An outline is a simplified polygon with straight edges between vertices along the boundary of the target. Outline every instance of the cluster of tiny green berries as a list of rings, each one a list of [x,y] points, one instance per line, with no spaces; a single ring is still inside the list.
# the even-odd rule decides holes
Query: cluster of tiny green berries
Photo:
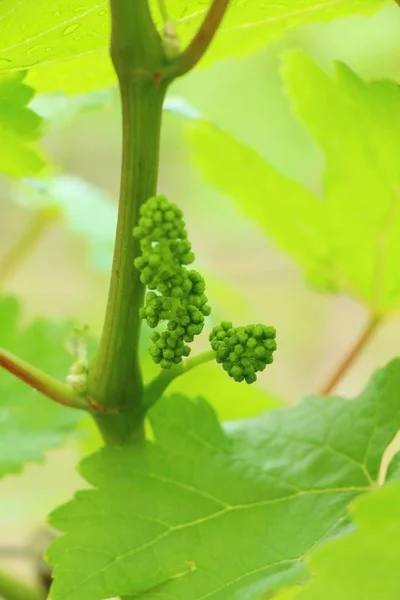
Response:
[[[205,316],[210,314],[204,279],[197,271],[186,268],[195,258],[189,241],[182,213],[178,206],[169,202],[164,196],[155,196],[146,201],[141,208],[138,225],[134,230],[134,236],[140,243],[141,255],[135,261],[135,266],[140,272],[141,282],[148,287],[144,305],[140,310],[140,316],[151,328],[155,328],[162,322],[167,322],[167,329],[162,332],[153,332],[149,352],[155,362],[163,368],[169,368],[190,354],[189,344],[203,329]]]
[[[264,370],[267,365],[273,363],[273,353],[277,347],[275,339],[276,331],[274,327],[259,324],[242,327],[233,327],[232,322],[223,322],[212,330],[210,337],[211,347],[216,353],[216,361],[221,364],[228,375],[238,382],[245,381],[250,384],[256,381],[257,377],[256,373]]]

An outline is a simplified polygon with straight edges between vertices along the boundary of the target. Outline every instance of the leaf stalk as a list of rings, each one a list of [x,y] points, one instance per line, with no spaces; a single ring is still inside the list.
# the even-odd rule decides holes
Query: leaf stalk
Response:
[[[323,396],[329,395],[334,389],[340,381],[346,374],[356,361],[375,333],[382,321],[380,317],[372,315],[369,319],[357,340],[332,373],[320,391],[319,394]]]
[[[230,0],[213,0],[207,13],[205,18],[195,36],[185,50],[173,61],[168,69],[164,72],[164,77],[170,80],[180,77],[187,73],[194,68],[203,57],[207,51],[217,32],[220,26],[229,6]]]
[[[0,366],[19,379],[48,398],[61,405],[72,408],[84,410],[90,410],[90,406],[85,398],[77,395],[64,384],[41,370],[35,367],[8,351],[0,347]]]

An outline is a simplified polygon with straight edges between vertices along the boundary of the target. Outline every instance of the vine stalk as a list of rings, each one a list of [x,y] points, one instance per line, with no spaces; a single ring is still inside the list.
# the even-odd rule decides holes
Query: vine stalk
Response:
[[[142,203],[157,193],[162,106],[169,83],[192,68],[207,50],[227,8],[229,0],[213,0],[201,27],[185,51],[173,58],[167,56],[163,42],[153,22],[148,0],[110,0],[112,22],[111,55],[119,83],[122,106],[123,128],[123,149],[118,224],[109,294],[104,326],[98,353],[89,369],[89,394],[99,405],[119,411],[114,414],[96,412],[95,419],[107,444],[118,444],[130,439],[144,438],[143,422],[146,409],[141,371],[139,361],[140,321],[139,310],[143,303],[145,290],[133,262],[140,252],[139,244],[132,236]]]
[[[143,437],[142,377],[139,362],[139,346],[140,326],[139,309],[143,303],[144,287],[134,266],[134,259],[139,253],[138,243],[133,237],[133,228],[137,222],[141,204],[156,193],[157,188],[162,108],[167,85],[161,83],[159,76],[165,60],[162,44],[151,17],[147,0],[137,0],[130,2],[123,0],[111,0],[112,30],[111,55],[119,83],[122,108],[123,140],[121,177],[118,222],[110,287],[104,326],[98,353],[89,371],[89,393],[100,405],[117,409],[119,414],[99,414],[96,420],[107,444],[121,443],[132,437]]]

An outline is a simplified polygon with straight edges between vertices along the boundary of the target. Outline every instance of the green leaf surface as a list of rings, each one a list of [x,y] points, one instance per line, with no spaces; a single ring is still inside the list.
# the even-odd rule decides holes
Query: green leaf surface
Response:
[[[34,111],[29,108],[29,104],[34,95],[34,90],[24,83],[26,72],[21,72],[0,76],[0,137],[1,141],[0,154],[0,173],[14,177],[32,175],[39,171],[43,164],[42,160],[32,143],[39,139],[42,133],[42,120]]]
[[[62,407],[45,398],[4,370],[0,368],[0,477],[20,471],[24,464],[42,460],[46,450],[60,445],[74,428],[83,415],[78,411]],[[0,345],[57,378],[64,379],[72,360],[65,348],[65,340],[71,329],[71,323],[57,324],[41,320],[34,321],[25,328],[21,327],[21,311],[17,301],[11,298],[0,298]]]
[[[30,69],[29,79],[38,90],[79,92],[109,86],[115,79],[108,55],[109,39],[109,23],[108,2],[102,0],[3,0],[0,5],[0,17],[2,32],[0,47],[0,66],[3,71]],[[351,14],[371,14],[387,4],[387,0],[283,0],[278,3],[256,0],[233,0],[230,8],[217,39],[207,56],[207,62],[233,55],[239,56],[260,48],[287,29],[309,23],[333,19]],[[171,18],[176,23],[182,44],[186,45],[195,33],[206,13],[209,3],[202,0],[167,0],[166,4]],[[153,0],[155,19],[160,24],[157,1]]]
[[[53,545],[48,556],[55,569],[55,581],[51,593],[52,600],[102,600],[116,596],[150,600],[256,600],[263,594],[304,578],[302,560],[319,542],[338,529],[349,503],[359,494],[375,486],[383,453],[400,426],[400,360],[396,360],[374,375],[365,391],[355,400],[314,398],[304,401],[297,408],[270,412],[258,420],[231,425],[226,432],[222,430],[211,407],[202,399],[191,401],[177,394],[161,400],[149,414],[156,441],[102,450],[81,463],[80,472],[93,489],[79,492],[73,500],[53,513],[50,523],[64,533]]]
[[[310,581],[303,589],[291,590],[293,600],[338,600],[394,600],[400,597],[400,579],[398,575],[400,571],[400,483],[388,485],[357,500],[351,507],[351,513],[356,531],[327,543],[312,554],[308,562],[311,575]]]
[[[307,57],[299,52],[286,55],[284,71],[287,89],[297,112],[324,151],[325,165],[321,196],[279,173],[250,148],[205,121],[197,120],[190,125],[190,137],[195,158],[208,182],[234,198],[243,213],[256,220],[278,247],[290,255],[305,272],[310,282],[321,290],[348,294],[363,303],[375,314],[382,315],[396,309],[400,302],[400,280],[398,266],[400,258],[400,213],[399,209],[400,167],[396,158],[400,152],[400,88],[395,82],[387,81],[365,83],[343,64],[336,64],[333,76],[328,76]]]
[[[280,174],[264,161],[256,151],[238,141],[228,133],[205,121],[198,120],[189,126],[189,133],[194,159],[200,168],[206,180],[225,193],[233,197],[243,214],[257,221],[282,250],[290,254],[307,273],[311,280],[317,282],[326,281],[325,268],[326,245],[324,239],[324,229],[323,206],[314,194],[297,183]]]

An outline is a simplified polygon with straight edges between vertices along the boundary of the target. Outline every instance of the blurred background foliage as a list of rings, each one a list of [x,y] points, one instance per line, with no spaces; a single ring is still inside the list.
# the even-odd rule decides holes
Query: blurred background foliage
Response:
[[[215,316],[241,323],[252,320],[276,325],[279,347],[274,364],[259,377],[259,387],[245,388],[228,380],[215,364],[204,366],[174,384],[175,389],[193,394],[206,393],[224,420],[255,414],[283,401],[293,403],[317,390],[363,328],[367,315],[359,305],[345,297],[324,295],[309,289],[300,271],[271,245],[257,224],[243,217],[231,200],[204,183],[192,162],[185,136],[186,117],[177,99],[183,99],[210,120],[256,150],[281,172],[313,189],[318,188],[323,162],[322,154],[301,123],[292,115],[280,75],[281,56],[289,49],[301,49],[330,72],[334,60],[342,60],[366,79],[390,78],[400,82],[400,9],[392,5],[373,17],[344,19],[294,30],[267,48],[246,58],[221,61],[208,69],[200,69],[172,85],[164,121],[159,190],[185,209],[189,232],[199,262],[208,278]],[[112,246],[110,234],[115,223],[119,181],[121,126],[118,94],[114,88],[79,97],[65,98],[62,93],[34,98],[33,107],[49,121],[43,148],[61,176],[48,179],[44,185],[28,179],[17,187],[4,179],[0,181],[0,263],[10,260],[0,280],[3,293],[20,297],[25,321],[39,315],[54,319],[73,318],[78,325],[88,324],[94,337],[99,335],[106,302]],[[81,481],[74,469],[78,455],[94,446],[83,437],[79,444],[73,443],[66,449],[51,452],[43,465],[26,468],[22,477],[9,477],[1,483],[0,504],[1,544],[23,544],[52,507],[68,498]],[[356,394],[366,382],[371,371],[398,353],[400,322],[393,319],[382,327],[336,391],[347,395]],[[22,236],[28,249],[22,261],[14,262],[8,252]],[[147,376],[153,368],[145,357],[144,362]],[[81,431],[92,428],[86,421]],[[205,335],[199,347],[207,343]]]

